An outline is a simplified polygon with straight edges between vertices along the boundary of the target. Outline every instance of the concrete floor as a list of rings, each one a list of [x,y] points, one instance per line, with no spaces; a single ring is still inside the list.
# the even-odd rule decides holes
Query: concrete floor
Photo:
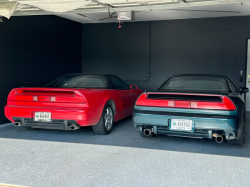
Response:
[[[15,127],[10,124],[0,125],[0,183],[12,184],[37,187],[35,186],[68,186],[72,187],[83,186],[137,186],[217,186],[250,186],[250,114],[248,114],[245,130],[245,146],[231,146],[226,142],[219,144],[212,140],[202,139],[194,139],[175,137],[162,136],[160,135],[152,139],[144,138],[140,137],[138,132],[134,130],[131,118],[127,118],[115,124],[112,133],[106,136],[98,136],[93,134],[92,129],[88,127],[77,131],[41,130],[27,130],[20,127]]]

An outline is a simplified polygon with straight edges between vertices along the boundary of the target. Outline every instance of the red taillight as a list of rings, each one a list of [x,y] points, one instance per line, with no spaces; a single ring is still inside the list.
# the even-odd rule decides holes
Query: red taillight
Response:
[[[47,102],[74,103],[85,103],[87,102],[85,98],[82,94],[77,91],[66,92],[64,91],[60,92],[60,91],[55,92],[51,91],[46,92],[44,91],[38,92],[40,91],[35,91],[17,90],[13,89],[10,93],[8,99],[8,100],[13,101],[24,101],[43,102]],[[48,95],[51,94],[53,95]]]
[[[63,102],[61,103],[70,102],[68,103],[72,102],[81,103],[86,103],[86,99],[83,97],[78,96],[80,97],[66,97],[58,96],[60,97],[55,96],[53,98],[52,96],[50,101],[53,102]]]
[[[174,99],[176,100],[163,99],[151,98],[147,98],[147,94],[142,94],[137,100],[136,105],[141,106],[163,107],[174,108],[181,108],[200,109],[206,109],[225,110],[236,110],[236,108],[233,102],[228,97],[224,96],[218,96],[221,97],[221,101],[194,101],[180,100]]]

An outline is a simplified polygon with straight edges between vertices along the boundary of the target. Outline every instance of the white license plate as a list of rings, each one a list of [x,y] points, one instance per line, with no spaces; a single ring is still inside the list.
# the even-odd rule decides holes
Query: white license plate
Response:
[[[46,122],[51,121],[51,113],[49,112],[35,112],[34,122],[35,121],[42,121]]]
[[[193,126],[193,122],[192,120],[180,119],[171,119],[170,128],[170,130],[186,131],[192,131],[194,130]]]

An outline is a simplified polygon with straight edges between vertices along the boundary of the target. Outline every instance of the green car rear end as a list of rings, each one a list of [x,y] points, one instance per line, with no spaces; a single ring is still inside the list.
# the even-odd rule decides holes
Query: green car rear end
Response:
[[[152,92],[150,93],[143,93],[138,99],[134,108],[133,118],[134,124],[134,128],[138,130],[142,136],[152,137],[154,135],[163,134],[171,136],[176,136],[196,138],[203,138],[214,139],[219,143],[223,142],[224,139],[229,140],[230,143],[235,144],[243,144],[243,129],[239,122],[239,112],[233,101],[228,97],[224,95],[203,94],[175,93]]]

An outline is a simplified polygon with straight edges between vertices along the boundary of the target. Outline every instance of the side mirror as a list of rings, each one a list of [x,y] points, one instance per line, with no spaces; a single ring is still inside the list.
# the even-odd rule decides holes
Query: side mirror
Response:
[[[136,85],[130,85],[130,90],[134,90],[138,88],[137,87]]]
[[[249,92],[249,89],[246,87],[240,87],[239,92],[241,93],[245,93]]]

